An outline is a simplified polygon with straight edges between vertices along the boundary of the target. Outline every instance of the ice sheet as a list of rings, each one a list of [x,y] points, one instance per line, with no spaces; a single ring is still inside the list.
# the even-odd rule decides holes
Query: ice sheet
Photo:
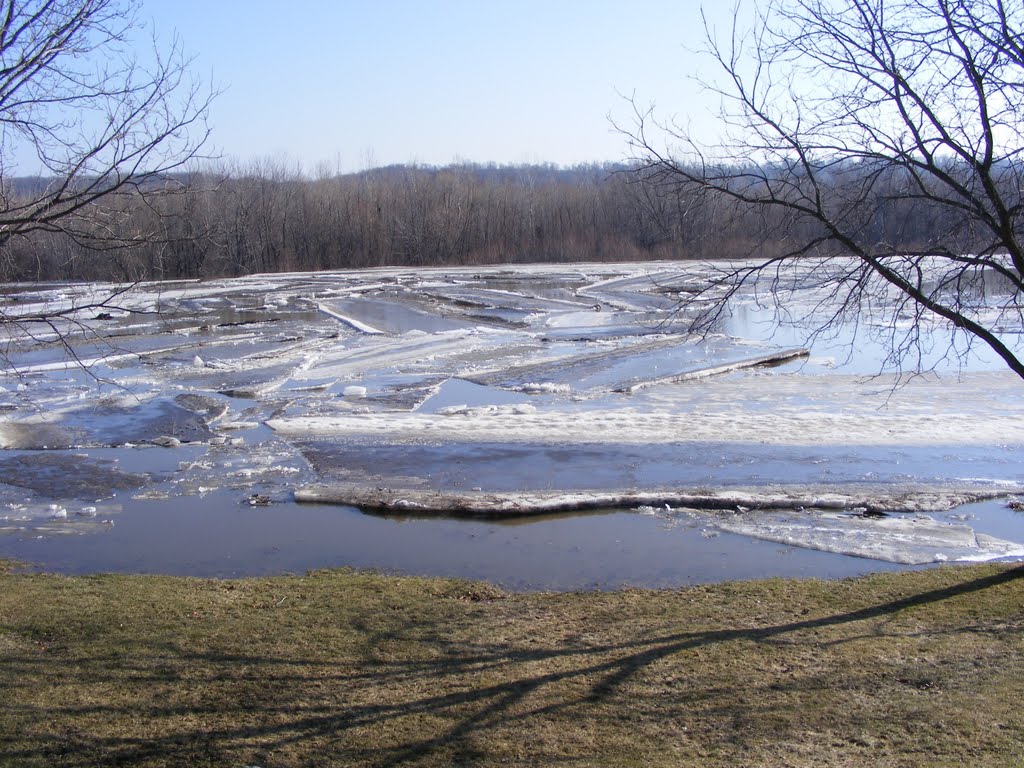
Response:
[[[873,519],[857,514],[828,513],[806,514],[772,511],[759,511],[755,514],[718,515],[709,519],[707,524],[716,529],[784,544],[910,565],[956,561],[980,561],[1024,556],[1024,545],[995,537],[978,534],[968,525],[939,522],[926,515],[896,516]]]

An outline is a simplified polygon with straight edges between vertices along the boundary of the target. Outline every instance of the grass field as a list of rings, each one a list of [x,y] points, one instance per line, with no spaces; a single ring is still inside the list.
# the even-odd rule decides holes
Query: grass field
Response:
[[[481,584],[336,571],[289,577],[224,581],[141,576],[69,577],[0,573],[0,766],[288,766],[329,765],[1002,766],[1024,765],[1024,568],[980,566],[943,568],[838,582],[777,580],[658,591],[564,594],[509,594]]]

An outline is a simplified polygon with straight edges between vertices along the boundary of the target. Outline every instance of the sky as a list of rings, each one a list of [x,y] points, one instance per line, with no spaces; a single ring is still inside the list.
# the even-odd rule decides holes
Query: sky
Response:
[[[642,0],[630,4],[605,0],[277,0],[142,0],[140,16],[164,39],[176,33],[193,59],[194,72],[221,91],[211,110],[212,146],[225,157],[242,161],[279,159],[307,170],[354,171],[396,163],[442,165],[454,162],[574,164],[623,160],[628,154],[628,143],[611,122],[628,123],[631,112],[626,96],[702,132],[715,130],[710,116],[717,104],[692,79],[712,66],[694,53],[704,37],[698,0]],[[728,26],[732,4],[719,2],[707,10],[712,24]]]

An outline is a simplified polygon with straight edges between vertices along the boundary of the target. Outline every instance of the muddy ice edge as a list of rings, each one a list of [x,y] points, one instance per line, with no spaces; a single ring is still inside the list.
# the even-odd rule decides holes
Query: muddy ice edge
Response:
[[[372,488],[338,484],[300,487],[293,492],[297,502],[347,505],[370,511],[393,513],[491,517],[520,516],[615,508],[664,507],[700,510],[781,510],[887,512],[923,512],[947,510],[965,504],[1024,493],[1024,485],[1002,484],[995,487],[956,486],[904,486],[897,488],[870,486],[849,486],[840,490],[824,490],[811,486],[705,489],[675,489],[651,491],[499,492],[447,492],[431,490]]]

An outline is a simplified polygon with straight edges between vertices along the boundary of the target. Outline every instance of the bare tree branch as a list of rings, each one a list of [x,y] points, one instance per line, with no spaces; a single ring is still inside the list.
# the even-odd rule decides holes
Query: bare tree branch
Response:
[[[717,145],[702,142],[677,126],[655,123],[652,110],[634,106],[634,124],[624,129],[644,177],[678,189],[696,189],[729,202],[739,216],[761,217],[752,256],[766,246],[771,256],[728,274],[732,288],[720,293],[720,301],[790,260],[814,257],[836,264],[851,260],[861,267],[836,284],[840,314],[866,297],[894,291],[899,300],[889,300],[893,361],[920,360],[921,325],[932,318],[963,331],[991,348],[1013,371],[1024,378],[1020,341],[1024,326],[1021,296],[1024,280],[1024,6],[993,0],[770,0],[745,28],[743,6],[737,6],[729,38],[722,42],[706,27],[706,54],[718,65],[723,85],[706,84],[722,97],[724,137]],[[978,289],[986,273],[997,274],[1009,287],[1009,296],[994,302]],[[900,336],[894,323],[900,312],[912,316],[913,328]]]
[[[7,0],[0,20],[0,250],[5,251],[11,241],[41,232],[59,233],[93,249],[130,247],[147,241],[156,231],[139,230],[131,213],[140,201],[182,192],[187,172],[201,156],[210,133],[205,119],[214,94],[189,75],[189,60],[176,38],[163,48],[135,18],[135,0]],[[148,58],[139,58],[147,45],[152,49]]]

